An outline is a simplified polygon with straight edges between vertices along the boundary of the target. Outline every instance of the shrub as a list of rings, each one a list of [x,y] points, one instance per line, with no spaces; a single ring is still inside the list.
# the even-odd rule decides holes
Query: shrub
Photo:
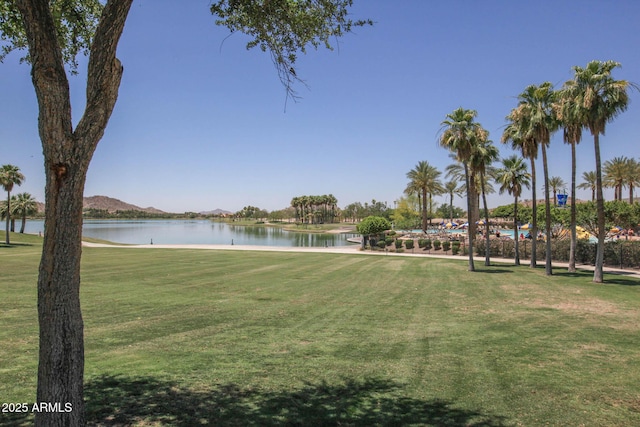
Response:
[[[436,239],[433,243],[434,247],[434,250],[440,250],[441,248],[441,241],[437,240]]]
[[[425,242],[424,250],[426,250],[430,251],[432,247],[432,241],[430,239],[426,239]]]
[[[414,248],[414,240],[407,240],[406,239],[405,244],[406,249],[411,250]]]
[[[392,230],[388,232],[388,236],[394,236],[396,235],[396,231]]]
[[[449,251],[451,246],[451,242],[449,241],[445,241],[443,242],[442,243],[442,247],[445,252],[447,252]]]
[[[394,243],[394,239],[389,237],[388,236],[385,240],[386,246],[390,246]]]
[[[401,249],[403,245],[403,241],[399,239],[395,240],[395,248],[397,249]]]
[[[377,245],[380,249],[384,249],[387,246],[386,241],[382,240],[378,242]]]
[[[419,239],[418,242],[418,247],[422,249],[426,248],[426,244],[427,240],[425,239]]]
[[[451,249],[453,255],[457,255],[460,251],[460,242],[458,241],[454,241],[453,240]]]

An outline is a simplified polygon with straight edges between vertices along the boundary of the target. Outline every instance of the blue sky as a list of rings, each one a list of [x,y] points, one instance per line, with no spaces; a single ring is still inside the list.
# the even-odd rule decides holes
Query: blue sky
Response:
[[[572,76],[572,67],[595,59],[621,62],[613,77],[640,83],[640,30],[640,1],[499,1],[355,0],[352,18],[371,18],[376,26],[361,28],[339,40],[334,51],[319,50],[300,57],[297,72],[309,85],[296,87],[302,100],[285,104],[285,94],[268,54],[245,48],[247,37],[214,25],[215,18],[208,12],[209,0],[135,0],[117,53],[125,68],[117,105],[88,172],[85,196],[108,195],[143,207],[152,206],[170,212],[199,211],[220,208],[235,211],[248,204],[272,211],[286,207],[294,196],[333,193],[342,207],[357,201],[387,201],[392,207],[407,185],[406,173],[423,159],[443,170],[451,162],[446,151],[437,145],[437,136],[445,116],[458,107],[473,109],[504,157],[513,153],[499,142],[508,112],[517,104],[516,96],[528,85],[550,81],[558,87]],[[28,179],[16,191],[28,191],[39,200],[45,200],[42,150],[37,132],[37,104],[28,68],[14,52],[0,67],[0,164],[17,164]],[[609,125],[601,141],[603,161],[617,156],[640,157],[640,93],[632,91],[629,109]],[[550,173],[570,182],[570,150],[557,132],[550,147]],[[578,151],[578,174],[595,169],[592,137],[586,132]],[[83,111],[85,76],[83,68],[79,76],[70,77],[75,122]],[[490,206],[513,202],[509,195],[489,195]],[[580,198],[590,199],[590,192],[578,192]]]

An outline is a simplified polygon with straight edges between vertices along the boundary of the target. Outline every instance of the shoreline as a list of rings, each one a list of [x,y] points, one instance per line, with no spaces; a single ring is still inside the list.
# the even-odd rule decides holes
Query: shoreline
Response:
[[[318,253],[350,254],[376,256],[413,257],[444,259],[467,261],[467,256],[408,252],[361,251],[359,245],[320,247],[261,246],[255,245],[203,244],[161,244],[127,245],[94,243],[82,241],[82,246],[88,248],[110,248],[133,249],[176,249],[209,250],[254,251],[279,252]],[[608,274],[621,275],[640,279],[640,271],[604,266],[604,272]],[[491,257],[491,263],[509,264],[513,265],[514,260],[510,258]],[[575,265],[577,270],[594,272],[594,266],[586,264]],[[554,267],[568,268],[568,262],[553,262]],[[483,264],[479,267],[484,267],[485,257],[475,256],[474,261]],[[539,260],[537,268],[544,269],[544,260]],[[520,266],[528,268],[529,263],[525,260]]]

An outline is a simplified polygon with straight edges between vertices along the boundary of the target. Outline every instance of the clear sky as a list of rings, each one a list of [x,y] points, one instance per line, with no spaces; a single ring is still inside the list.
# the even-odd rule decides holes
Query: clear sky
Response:
[[[508,112],[517,104],[516,96],[528,85],[550,81],[558,87],[572,76],[572,65],[585,66],[590,60],[616,60],[622,64],[613,77],[640,83],[640,3],[636,0],[596,1],[592,0],[500,1],[355,0],[351,17],[373,19],[376,26],[361,28],[339,40],[334,51],[310,51],[299,60],[297,71],[309,86],[297,85],[301,101],[285,105],[285,94],[269,56],[258,49],[246,50],[247,37],[214,25],[215,18],[208,11],[209,0],[135,0],[117,53],[125,68],[117,105],[88,172],[85,196],[105,195],[144,207],[152,206],[170,212],[201,211],[219,208],[236,212],[248,204],[272,211],[287,207],[294,196],[334,194],[341,208],[352,202],[387,201],[391,207],[407,185],[406,173],[423,159],[442,170],[452,161],[436,141],[444,117],[458,107],[478,110],[478,118],[505,157],[512,152],[499,142]],[[13,53],[0,66],[0,164],[17,164],[26,176],[26,182],[13,191],[28,191],[40,201],[44,200],[43,158],[37,130],[37,104],[27,65],[18,63],[20,55]],[[640,93],[632,91],[630,108],[609,125],[601,142],[603,162],[617,156],[640,157]],[[559,132],[553,137],[550,150],[550,173],[570,182],[570,151]],[[578,174],[595,169],[593,140],[587,131],[578,149]],[[83,111],[86,76],[83,68],[79,76],[70,77],[75,122]],[[513,202],[509,195],[489,195],[490,206]],[[577,194],[580,198],[590,199],[590,191]]]

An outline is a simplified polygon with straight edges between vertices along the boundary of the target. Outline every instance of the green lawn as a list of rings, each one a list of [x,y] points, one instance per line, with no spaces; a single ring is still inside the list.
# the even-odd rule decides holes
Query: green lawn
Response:
[[[640,280],[606,275],[606,285],[592,284],[592,273],[569,274],[558,268],[550,279],[539,269],[498,265],[468,273],[466,261],[339,254],[109,248],[84,248],[82,297],[86,339],[86,393],[90,425],[321,425],[628,426],[640,426]],[[0,400],[5,403],[34,401],[37,361],[36,280],[41,238],[12,235],[15,246],[0,245],[0,342]],[[0,423],[28,424],[29,419],[0,413]]]

